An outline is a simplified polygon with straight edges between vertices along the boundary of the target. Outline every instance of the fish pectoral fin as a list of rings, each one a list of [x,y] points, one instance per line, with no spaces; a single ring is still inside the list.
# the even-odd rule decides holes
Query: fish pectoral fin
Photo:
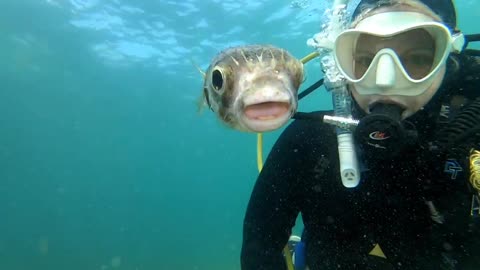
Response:
[[[206,73],[195,63],[193,59],[190,58],[190,60],[192,64],[199,72],[202,76],[203,79],[205,79],[206,75]]]
[[[207,94],[205,90],[205,88],[202,92],[202,93],[198,99],[197,100],[197,113],[201,114],[202,113],[203,113],[205,107],[209,107]],[[190,60],[192,64],[198,71],[201,75],[203,80],[204,79],[206,78],[206,73],[195,63],[193,59],[190,58]]]
[[[197,100],[197,112],[198,114],[202,114],[205,108],[206,107],[208,106],[205,98],[204,95],[201,95]]]
[[[206,88],[203,88],[202,95],[198,98],[197,103],[197,111],[200,115],[202,113],[205,107],[209,108],[213,111],[212,107],[211,106],[209,98],[208,91]]]

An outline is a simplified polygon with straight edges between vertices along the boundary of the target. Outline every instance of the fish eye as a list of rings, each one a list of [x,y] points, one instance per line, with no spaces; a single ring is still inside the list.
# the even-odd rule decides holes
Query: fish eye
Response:
[[[223,76],[223,75],[220,70],[216,69],[212,72],[212,82],[213,88],[217,91],[221,90],[223,86],[224,81]]]

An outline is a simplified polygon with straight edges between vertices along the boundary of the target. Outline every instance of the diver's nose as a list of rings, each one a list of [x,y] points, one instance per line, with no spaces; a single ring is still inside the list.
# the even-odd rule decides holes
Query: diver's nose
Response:
[[[377,86],[386,88],[394,86],[395,82],[395,64],[394,60],[392,56],[388,54],[383,54],[379,59],[376,72],[376,84]]]

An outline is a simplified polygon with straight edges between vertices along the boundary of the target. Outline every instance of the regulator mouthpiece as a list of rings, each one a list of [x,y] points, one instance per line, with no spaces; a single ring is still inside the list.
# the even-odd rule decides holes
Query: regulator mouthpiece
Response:
[[[415,143],[418,137],[417,132],[413,124],[407,121],[402,121],[401,116],[404,109],[397,105],[393,104],[388,104],[378,103],[371,108],[371,113],[367,115],[359,121],[354,133],[355,139],[360,145],[362,147],[369,152],[375,152],[375,156],[382,157],[395,155],[401,152],[406,147]]]

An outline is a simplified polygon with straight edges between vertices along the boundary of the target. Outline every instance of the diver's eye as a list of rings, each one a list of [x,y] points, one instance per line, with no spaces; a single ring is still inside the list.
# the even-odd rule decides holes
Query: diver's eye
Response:
[[[215,90],[218,91],[222,89],[224,81],[222,73],[217,69],[215,69],[212,74],[212,85]]]

